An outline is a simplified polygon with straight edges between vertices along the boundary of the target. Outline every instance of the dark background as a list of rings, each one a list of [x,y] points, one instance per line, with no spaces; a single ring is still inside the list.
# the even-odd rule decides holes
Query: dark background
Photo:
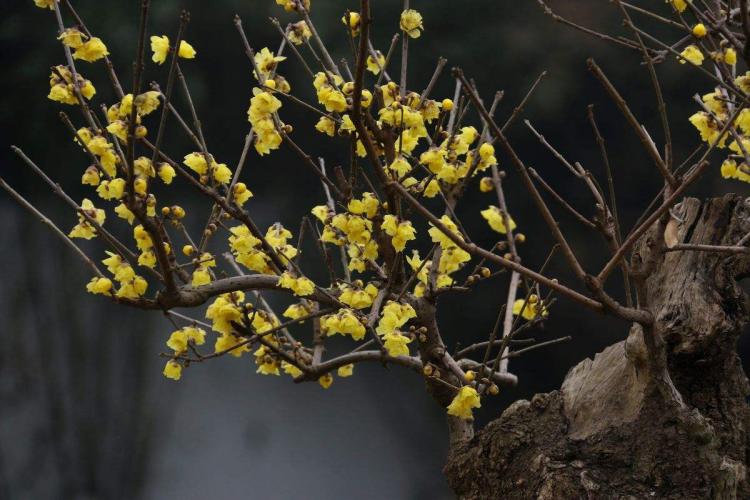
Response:
[[[161,315],[116,307],[83,291],[88,270],[47,230],[5,196],[0,196],[0,332],[0,498],[421,498],[450,498],[441,470],[447,445],[443,411],[428,398],[420,379],[400,368],[359,365],[351,379],[339,380],[326,392],[314,384],[295,385],[285,378],[255,376],[251,358],[223,359],[189,368],[179,384],[162,378],[159,354],[171,328]],[[585,66],[585,57],[594,56],[658,142],[662,140],[652,90],[638,54],[599,41],[555,23],[532,0],[531,1],[411,2],[424,15],[426,32],[410,45],[410,89],[422,90],[441,54],[474,78],[486,101],[500,88],[506,93],[497,115],[503,122],[542,70],[549,74],[523,113],[562,152],[603,178],[601,160],[586,118],[585,106],[593,102],[612,160],[624,228],[632,224],[660,187],[659,177],[636,138]],[[183,64],[211,153],[231,166],[236,164],[248,126],[246,111],[253,80],[231,17],[241,14],[252,46],[276,50],[279,40],[267,17],[294,20],[271,0],[154,1],[150,33],[174,35],[181,6],[193,14],[186,38],[198,49],[198,59]],[[49,66],[64,62],[52,12],[35,8],[32,1],[1,0],[0,143],[19,145],[76,199],[90,194],[78,182],[88,159],[75,149],[58,115],[60,106],[47,100]],[[562,298],[553,308],[549,325],[532,335],[540,340],[573,334],[572,342],[512,360],[509,368],[520,377],[519,387],[483,401],[478,425],[496,417],[514,400],[558,388],[567,370],[578,361],[625,337],[628,324],[594,315]],[[285,148],[261,159],[253,152],[242,177],[256,195],[247,205],[261,227],[279,220],[296,234],[300,217],[323,199],[318,181]],[[92,31],[106,41],[124,85],[128,88],[137,29],[139,2],[78,0],[76,6]],[[449,346],[485,339],[507,290],[507,277],[481,285],[477,294],[446,299],[439,319]],[[711,91],[710,80],[671,60],[659,67],[670,114],[678,164],[697,145],[697,135],[686,119],[695,111],[690,96]],[[510,134],[521,156],[583,212],[590,215],[590,200],[575,179],[539,145],[518,119]],[[66,230],[75,223],[75,216],[4,146],[0,148],[1,174]],[[511,213],[529,240],[521,250],[528,266],[540,266],[553,241],[512,171],[507,190]],[[281,118],[295,126],[294,138],[305,150],[334,164],[347,161],[346,144],[327,140],[311,130],[316,118],[285,101]],[[350,56],[340,17],[358,2],[313,0],[313,18],[323,38],[339,49],[334,57]],[[608,1],[567,0],[550,3],[583,24],[620,33],[619,13]],[[561,222],[586,266],[592,270],[606,261],[606,247],[597,235],[584,231],[558,210]],[[401,1],[380,0],[374,5],[376,46],[384,51],[397,25]],[[493,237],[476,213],[493,201],[488,195],[475,195],[458,212],[479,245],[491,246]],[[188,209],[188,224],[199,231],[209,205],[178,182],[162,199],[178,201]],[[721,180],[717,161],[692,194],[748,193],[745,185]],[[279,70],[305,100],[313,100],[310,83],[291,53]],[[113,103],[102,66],[81,64],[84,74],[95,82],[100,102]],[[173,132],[164,143],[175,159],[193,150],[184,138]],[[452,97],[453,83],[447,70],[433,96]],[[148,64],[146,78],[164,83],[167,68]],[[573,283],[559,257],[552,263],[550,274]],[[83,243],[85,250],[102,253],[97,242]],[[81,117],[73,107],[64,110],[80,125]],[[110,212],[108,227],[123,227]],[[668,13],[662,2],[639,2],[657,7]]]

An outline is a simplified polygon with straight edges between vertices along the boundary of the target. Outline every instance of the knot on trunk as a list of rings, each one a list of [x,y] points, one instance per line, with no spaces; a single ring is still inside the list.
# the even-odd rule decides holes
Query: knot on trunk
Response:
[[[750,231],[750,201],[730,195],[710,200],[685,199],[674,211],[665,236],[652,229],[634,246],[633,262],[654,259],[655,264],[645,283],[645,300],[655,319],[654,331],[644,332],[640,325],[631,326],[627,339],[608,347],[591,359],[585,359],[569,371],[560,390],[544,395],[544,404],[518,400],[468,442],[452,450],[445,471],[454,490],[462,498],[528,498],[549,499],[572,498],[750,498],[750,488],[746,476],[750,423],[747,401],[750,389],[736,352],[737,340],[748,318],[747,298],[737,282],[750,272],[750,253],[706,251],[706,246],[736,246]],[[644,343],[644,335],[653,334],[665,357],[666,390]],[[658,238],[663,238],[669,247],[660,255],[650,255]]]

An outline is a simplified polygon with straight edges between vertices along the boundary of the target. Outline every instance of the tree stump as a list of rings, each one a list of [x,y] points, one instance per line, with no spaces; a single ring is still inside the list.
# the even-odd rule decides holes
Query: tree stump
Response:
[[[749,316],[747,298],[737,282],[750,273],[750,254],[682,250],[662,253],[645,284],[646,302],[655,318],[655,330],[665,346],[668,373],[679,407],[658,388],[646,351],[641,325],[632,325],[628,337],[569,370],[560,390],[515,402],[470,440],[452,447],[445,470],[450,485],[461,498],[546,499],[589,498],[715,498],[719,499],[750,498],[750,487],[746,471],[749,447],[750,411],[746,400],[750,389],[736,350],[737,341]],[[731,195],[707,200],[685,199],[675,210],[671,237],[681,244],[734,245],[750,231],[750,200]],[[633,262],[647,255],[657,238],[664,238],[654,228],[639,241],[633,252]]]

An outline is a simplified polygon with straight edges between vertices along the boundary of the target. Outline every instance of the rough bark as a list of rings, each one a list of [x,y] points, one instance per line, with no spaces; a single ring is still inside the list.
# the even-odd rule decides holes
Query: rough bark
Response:
[[[750,255],[677,250],[660,255],[651,276],[645,281],[645,301],[657,320],[653,331],[665,345],[670,393],[667,397],[648,355],[640,325],[632,326],[627,338],[569,370],[560,390],[516,402],[470,440],[452,448],[445,470],[449,483],[460,498],[527,498],[550,499],[585,498],[750,498],[750,486],[746,472],[749,447],[750,411],[747,402],[750,388],[736,351],[737,340],[748,318],[747,298],[737,283],[750,272]],[[750,231],[750,200],[729,196],[710,200],[685,199],[679,209],[678,242],[691,244],[732,245]],[[658,236],[653,229],[634,249],[633,261],[646,257]]]

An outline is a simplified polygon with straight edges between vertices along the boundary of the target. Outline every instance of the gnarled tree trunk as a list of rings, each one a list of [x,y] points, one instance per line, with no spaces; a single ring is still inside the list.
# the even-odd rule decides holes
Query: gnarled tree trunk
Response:
[[[747,298],[736,282],[750,272],[750,254],[682,250],[664,253],[642,287],[642,298],[656,319],[654,332],[663,343],[668,374],[659,377],[648,355],[641,326],[633,325],[627,339],[576,365],[567,375],[560,390],[517,402],[469,440],[452,448],[445,471],[451,486],[461,498],[529,498],[550,499],[587,498],[750,498],[750,486],[746,472],[749,448],[750,410],[746,401],[750,388],[736,351],[737,340],[748,318]],[[708,200],[686,199],[678,208],[677,240],[682,244],[735,245],[750,229],[750,202],[734,196]],[[646,256],[659,236],[654,229],[637,244],[633,260]]]

